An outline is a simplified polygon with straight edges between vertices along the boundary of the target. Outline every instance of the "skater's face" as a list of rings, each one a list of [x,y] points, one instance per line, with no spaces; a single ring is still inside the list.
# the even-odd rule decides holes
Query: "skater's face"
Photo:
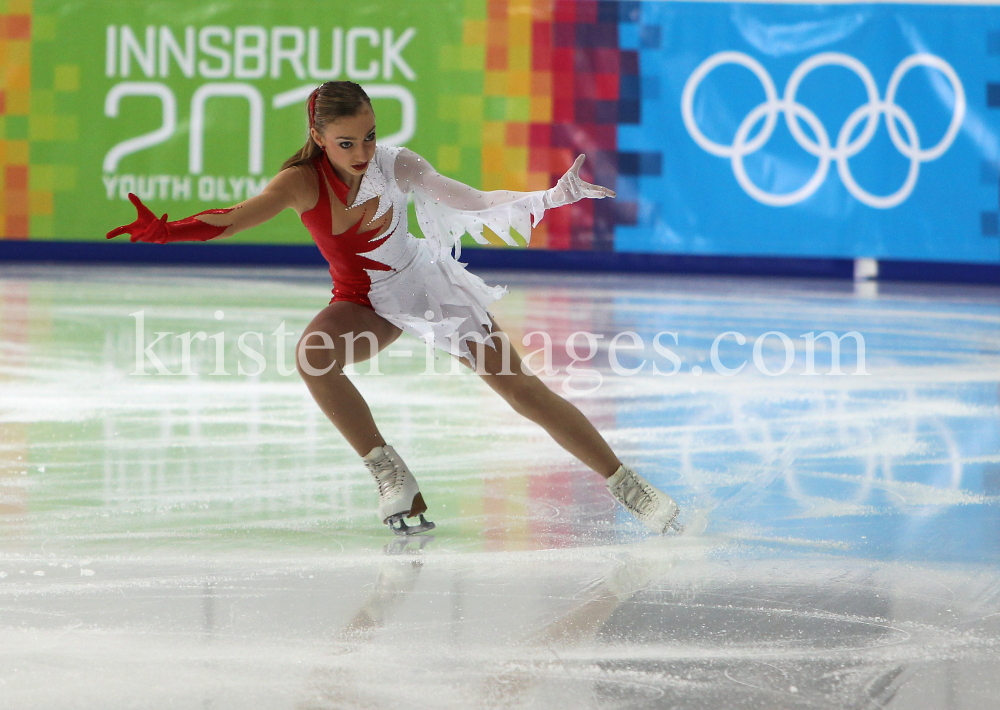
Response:
[[[353,116],[342,117],[325,125],[322,134],[311,128],[313,138],[325,151],[332,165],[349,175],[360,176],[367,170],[376,148],[376,128],[375,117],[371,107],[366,104],[359,113]]]

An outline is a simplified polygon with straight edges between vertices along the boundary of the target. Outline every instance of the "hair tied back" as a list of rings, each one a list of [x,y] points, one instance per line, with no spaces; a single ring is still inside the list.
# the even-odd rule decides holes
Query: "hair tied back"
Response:
[[[309,125],[310,129],[315,127],[315,107],[316,101],[319,91],[319,86],[310,94],[307,104],[307,109]]]

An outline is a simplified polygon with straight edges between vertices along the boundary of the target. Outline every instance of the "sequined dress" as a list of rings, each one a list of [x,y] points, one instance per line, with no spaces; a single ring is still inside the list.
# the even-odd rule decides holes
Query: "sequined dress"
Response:
[[[467,271],[460,261],[460,237],[467,232],[480,243],[488,243],[482,233],[485,226],[513,246],[517,244],[510,232],[512,228],[526,240],[546,209],[545,192],[481,192],[437,173],[424,159],[406,148],[378,146],[365,174],[351,209],[377,198],[377,208],[369,223],[392,211],[387,228],[362,231],[360,221],[344,233],[332,234],[332,197],[346,204],[347,191],[323,153],[314,163],[320,186],[318,204],[300,216],[329,264],[334,286],[332,302],[350,301],[370,308],[397,327],[446,352],[474,359],[467,340],[483,338],[490,330],[489,306],[507,292],[503,286],[488,286],[481,278]],[[408,232],[407,203],[412,193],[418,222],[426,238],[418,239]]]

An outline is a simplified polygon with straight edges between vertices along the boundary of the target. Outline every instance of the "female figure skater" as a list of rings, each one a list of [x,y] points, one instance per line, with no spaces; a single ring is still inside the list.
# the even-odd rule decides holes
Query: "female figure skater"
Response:
[[[561,398],[525,367],[486,308],[505,293],[504,287],[491,288],[457,261],[460,237],[466,230],[481,242],[484,225],[512,244],[511,227],[527,238],[546,210],[587,198],[615,197],[611,190],[581,181],[582,154],[552,189],[534,192],[480,191],[443,176],[417,154],[405,148],[377,146],[375,116],[366,92],[352,81],[326,82],[314,91],[307,102],[309,138],[261,193],[231,208],[209,210],[176,222],[159,219],[134,195],[129,195],[139,214],[135,222],[108,232],[107,238],[130,233],[132,242],[202,241],[225,237],[264,223],[288,207],[296,211],[330,265],[334,285],[332,301],[311,322],[297,345],[297,367],[319,406],[359,455],[379,486],[379,518],[398,534],[422,532],[435,527],[422,516],[427,508],[416,481],[398,453],[383,439],[362,396],[344,373],[343,366],[370,358],[407,331],[471,366],[515,411],[542,426],[560,445],[607,480],[608,489],[623,506],[657,534],[677,528],[678,507],[672,498],[621,463],[596,429],[573,404]],[[424,240],[415,239],[407,230],[407,195],[413,193]],[[408,526],[403,518],[419,516],[420,524]],[[469,341],[477,341],[478,356],[469,347]]]

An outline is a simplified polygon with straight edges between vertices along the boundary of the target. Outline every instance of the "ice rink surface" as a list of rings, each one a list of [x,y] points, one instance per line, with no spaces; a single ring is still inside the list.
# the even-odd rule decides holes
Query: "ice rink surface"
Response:
[[[511,287],[492,313],[517,345],[531,331],[545,331],[553,340],[553,389],[568,390],[624,460],[681,502],[686,535],[651,538],[608,496],[602,481],[515,413],[472,373],[448,374],[450,357],[427,360],[421,343],[405,335],[354,376],[384,433],[418,477],[437,527],[432,536],[397,541],[375,517],[376,487],[358,459],[319,411],[291,365],[294,340],[329,297],[329,276],[318,270],[0,267],[0,706],[6,710],[144,708],[259,709],[390,708],[990,709],[1000,705],[1000,288],[707,277],[482,273],[487,282]],[[859,333],[865,345],[863,364],[851,336],[840,342],[840,375],[831,373],[830,340],[817,339],[811,376],[804,333]],[[564,342],[576,330],[602,335],[594,360],[573,364]],[[619,348],[616,374],[607,347],[623,331],[633,331],[645,350]],[[193,354],[187,374],[159,375],[151,354],[173,374],[181,369],[185,336]],[[712,362],[712,341],[730,330],[718,349],[718,364],[740,373],[725,377]],[[242,334],[265,368],[238,348]],[[521,353],[543,346],[538,334]]]

